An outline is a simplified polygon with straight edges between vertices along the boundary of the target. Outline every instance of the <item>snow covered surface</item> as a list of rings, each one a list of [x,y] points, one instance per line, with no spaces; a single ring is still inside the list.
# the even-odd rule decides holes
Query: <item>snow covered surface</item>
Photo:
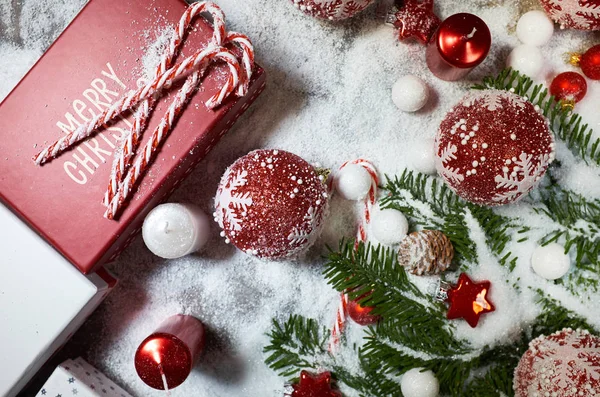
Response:
[[[382,173],[395,174],[410,166],[408,153],[416,141],[433,137],[443,116],[466,92],[472,83],[501,69],[510,50],[519,44],[514,31],[520,14],[539,7],[535,0],[485,1],[437,0],[436,10],[442,18],[464,10],[477,14],[487,22],[493,34],[493,47],[488,59],[462,82],[444,82],[433,77],[425,65],[425,49],[417,43],[398,43],[391,28],[376,19],[374,6],[351,21],[332,23],[318,21],[301,13],[287,0],[217,0],[227,15],[230,29],[248,34],[254,40],[258,61],[269,73],[266,92],[172,196],[172,201],[195,203],[211,214],[213,199],[221,175],[236,158],[256,148],[280,148],[300,154],[308,161],[335,168],[343,162],[362,155],[376,163]],[[338,295],[327,286],[320,273],[325,244],[335,247],[341,236],[354,236],[358,207],[337,197],[333,198],[327,227],[313,249],[299,261],[265,262],[239,252],[219,238],[217,224],[213,225],[211,241],[202,253],[169,262],[151,255],[139,237],[110,269],[119,275],[120,285],[24,395],[33,395],[59,360],[80,355],[136,396],[160,396],[165,394],[147,388],[136,375],[132,362],[136,346],[167,316],[178,313],[194,314],[208,326],[207,350],[187,381],[173,392],[173,396],[282,396],[283,380],[263,364],[262,347],[266,345],[272,317],[286,318],[292,312],[333,323]],[[529,261],[536,242],[534,238],[519,246],[520,258],[513,273],[499,266],[484,244],[479,244],[480,265],[470,271],[474,280],[489,279],[496,312],[484,316],[476,330],[457,320],[457,333],[477,346],[506,342],[538,313],[530,287],[541,288],[600,327],[600,318],[596,314],[600,296],[576,297],[532,272]],[[5,96],[84,4],[84,0],[0,0],[0,97]],[[558,30],[543,51],[547,59],[546,78],[571,68],[562,62],[564,52],[585,49],[600,40],[600,34]],[[416,74],[429,84],[432,93],[429,104],[415,114],[400,112],[391,101],[391,86],[404,74]],[[560,176],[572,189],[599,197],[600,170],[584,165],[558,144],[557,157],[568,167]],[[600,134],[600,82],[589,82],[588,96],[576,109]],[[518,203],[502,210],[507,214],[529,218],[532,211]],[[363,331],[352,324],[347,332],[351,341],[360,339]],[[350,350],[340,352],[350,365],[358,365],[356,357]],[[474,240],[484,241],[482,233],[472,219]],[[147,26],[149,41],[164,33]],[[429,288],[432,279],[414,279],[422,288]]]

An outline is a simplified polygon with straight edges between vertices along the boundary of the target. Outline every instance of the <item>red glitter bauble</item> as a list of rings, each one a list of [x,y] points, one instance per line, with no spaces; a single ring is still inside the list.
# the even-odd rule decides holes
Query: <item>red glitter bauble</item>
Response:
[[[555,22],[559,23],[561,28],[570,28],[582,30],[600,30],[600,4],[599,0],[539,0],[547,13]]]
[[[223,230],[222,236],[246,253],[260,257],[275,259],[293,256],[302,252],[312,244],[320,231],[328,204],[328,196],[325,185],[311,165],[297,155],[281,150],[256,150],[242,157],[227,169],[221,180],[215,199],[215,219]]]
[[[306,371],[301,371],[300,379],[299,383],[292,386],[293,390],[290,396],[293,397],[342,397],[341,392],[331,389],[331,374],[328,372],[324,372],[314,375]]]
[[[570,397],[589,396],[600,396],[600,338],[592,335],[587,331],[567,328],[547,336],[541,336],[531,341],[528,350],[521,359],[515,371],[513,387],[515,391],[515,397],[548,396]]]
[[[581,101],[585,96],[587,92],[587,83],[584,77],[575,72],[563,72],[554,78],[550,86],[550,93],[559,100],[574,103]]]
[[[483,90],[470,93],[446,115],[441,124],[435,140],[436,168],[452,190],[465,200],[478,204],[492,206],[501,205],[516,201],[531,190],[540,180],[553,160],[555,143],[546,118],[530,102],[511,92],[496,90]]]
[[[370,314],[375,307],[366,306],[362,306],[357,302],[365,296],[361,296],[355,300],[351,300],[348,304],[347,311],[349,317],[355,322],[360,325],[365,326],[372,325],[378,322],[381,316]]]
[[[350,18],[363,10],[376,0],[291,0],[294,6],[307,14],[317,18],[335,21]]]
[[[593,80],[600,80],[600,44],[592,47],[585,52],[581,57],[579,64],[581,68],[584,75],[589,78]]]

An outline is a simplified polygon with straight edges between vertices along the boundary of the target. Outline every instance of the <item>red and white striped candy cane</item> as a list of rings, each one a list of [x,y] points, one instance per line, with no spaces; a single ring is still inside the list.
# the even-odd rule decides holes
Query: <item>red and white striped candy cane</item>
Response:
[[[226,83],[222,88],[221,92],[212,97],[207,103],[208,108],[213,108],[219,105],[217,98],[223,99],[234,90],[239,82],[240,66],[236,57],[224,47],[209,46],[209,48],[199,51],[159,75],[152,81],[140,88],[131,91],[114,103],[110,108],[99,114],[89,122],[80,126],[76,130],[56,141],[33,158],[36,164],[41,165],[51,160],[75,144],[88,137],[100,128],[105,126],[111,122],[117,117],[163,89],[170,86],[176,79],[194,70],[200,70],[202,74],[209,63],[219,60],[228,63],[230,70],[230,74]]]
[[[379,180],[377,170],[371,162],[365,159],[360,158],[355,160],[347,162],[341,165],[339,169],[340,171],[349,164],[354,164],[359,165],[365,169],[371,177],[371,185],[363,203],[363,208],[361,212],[361,221],[358,227],[355,243],[355,249],[358,249],[360,242],[367,242],[367,227],[370,222],[372,209],[376,202]],[[348,296],[343,292],[340,297],[340,303],[338,306],[335,323],[332,329],[331,336],[329,343],[329,351],[334,352],[338,347],[346,325],[347,317]],[[334,182],[332,177],[330,183]]]
[[[108,206],[117,191],[119,185],[123,180],[127,171],[130,167],[143,133],[147,127],[151,111],[155,105],[157,98],[153,96],[142,101],[134,113],[134,119],[132,125],[125,138],[120,141],[116,149],[108,186],[103,203]],[[168,48],[165,52],[154,74],[154,78],[161,74],[171,67],[179,52],[184,41],[185,36],[193,20],[202,13],[207,12],[212,16],[214,30],[211,45],[222,46],[226,32],[224,15],[220,7],[212,3],[200,2],[190,6],[182,16],[177,26]]]
[[[242,50],[242,57],[241,61],[243,73],[240,76],[240,84],[236,94],[239,96],[244,96],[247,94],[254,67],[255,59],[253,45],[249,38],[245,35],[235,32],[230,32],[227,38],[227,42],[236,43]]]

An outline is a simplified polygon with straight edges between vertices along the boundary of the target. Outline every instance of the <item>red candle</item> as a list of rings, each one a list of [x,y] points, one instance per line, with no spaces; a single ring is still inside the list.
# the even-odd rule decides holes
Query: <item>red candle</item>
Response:
[[[182,384],[191,372],[194,363],[201,353],[204,343],[204,328],[202,323],[194,317],[185,315],[175,315],[167,319],[149,336],[139,346],[135,355],[135,368],[142,381],[153,388],[161,390],[170,390]]]
[[[432,73],[440,79],[448,81],[455,81],[465,76],[485,59],[489,52],[491,45],[491,36],[490,31],[485,22],[475,15],[466,13],[460,13],[451,16],[443,21],[428,45],[426,53],[427,64]]]

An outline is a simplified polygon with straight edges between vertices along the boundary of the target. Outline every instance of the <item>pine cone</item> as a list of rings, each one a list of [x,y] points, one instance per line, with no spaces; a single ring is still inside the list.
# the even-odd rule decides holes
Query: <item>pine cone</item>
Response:
[[[400,244],[398,255],[399,264],[404,267],[408,272],[418,275],[429,275],[438,274],[446,270],[450,265],[454,255],[454,249],[449,239],[441,231],[428,230],[424,230],[419,232],[414,232],[408,235]]]

